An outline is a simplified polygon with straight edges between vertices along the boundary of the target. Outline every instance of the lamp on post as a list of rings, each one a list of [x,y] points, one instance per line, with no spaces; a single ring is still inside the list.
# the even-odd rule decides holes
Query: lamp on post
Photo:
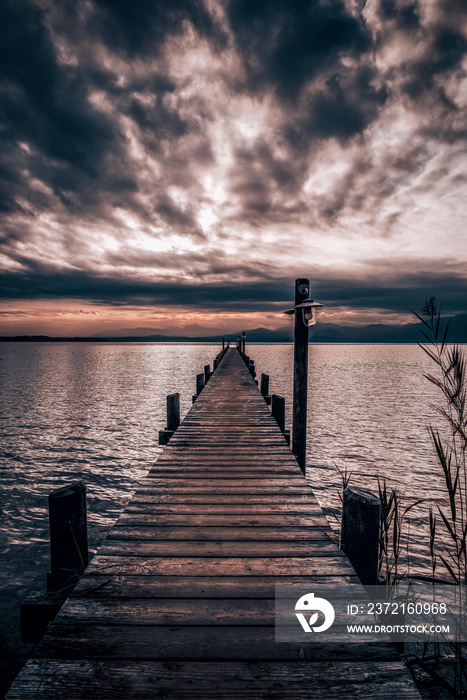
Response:
[[[293,391],[293,426],[292,449],[303,472],[306,473],[306,445],[307,411],[308,361],[308,328],[316,324],[315,310],[324,305],[309,298],[309,280],[304,278],[295,279],[295,306],[284,313],[294,316],[294,368]]]

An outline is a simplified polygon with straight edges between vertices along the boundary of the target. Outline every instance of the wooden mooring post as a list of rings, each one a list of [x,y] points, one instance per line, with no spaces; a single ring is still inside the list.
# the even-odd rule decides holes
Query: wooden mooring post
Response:
[[[166,445],[180,424],[180,397],[179,393],[176,393],[167,395],[167,425],[165,430],[159,430],[159,445]]]
[[[202,391],[205,385],[205,374],[204,372],[196,375],[196,394],[192,397],[193,403],[194,403]]]
[[[354,568],[363,585],[376,585],[378,578],[379,548],[381,509],[381,500],[368,490],[355,487],[347,487],[344,491],[343,501],[341,546]]]
[[[271,404],[271,411],[272,415],[275,419],[282,433],[284,433],[285,427],[285,398],[279,395],[273,394]]]
[[[81,481],[51,492],[49,496],[49,515],[51,572],[47,574],[47,592],[32,594],[20,603],[20,622],[21,642],[26,643],[36,643],[40,641],[49,624],[57,614],[73,588],[88,565],[88,543],[86,501],[86,487]]]
[[[49,495],[50,549],[51,559],[51,571],[47,576],[47,585],[48,591],[55,591],[74,586],[85,569],[88,563],[88,548],[86,502],[86,487],[81,481],[54,491]]]
[[[271,403],[271,397],[269,394],[269,375],[262,372],[261,377],[260,391],[266,402],[269,406]]]
[[[210,378],[211,374],[210,369],[210,365],[208,364],[204,366],[205,384],[207,383]]]

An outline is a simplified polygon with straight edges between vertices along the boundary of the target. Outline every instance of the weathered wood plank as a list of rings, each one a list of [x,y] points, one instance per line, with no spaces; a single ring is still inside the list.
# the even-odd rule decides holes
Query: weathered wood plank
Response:
[[[226,556],[235,557],[284,557],[293,556],[320,557],[332,555],[339,556],[345,556],[342,550],[336,550],[336,543],[327,538],[297,541],[270,541],[264,540],[256,541],[199,541],[195,540],[185,541],[132,540],[115,538],[107,540],[99,550],[100,555],[112,556],[129,555],[147,557],[220,557]]]
[[[258,526],[287,527],[322,527],[328,530],[329,524],[323,515],[292,515],[287,514],[273,515],[264,514],[254,515],[209,515],[149,513],[147,507],[129,506],[117,521],[118,526],[123,525],[139,525],[186,526],[198,527],[203,526],[239,526],[254,527]]]
[[[300,504],[308,504],[311,506],[316,506],[316,501],[311,494],[298,494],[294,492],[286,497],[282,494],[265,494],[261,493],[249,494],[216,494],[196,493],[180,494],[169,491],[161,492],[158,489],[145,488],[139,489],[135,492],[135,497],[141,494],[153,494],[154,502],[163,503],[197,503],[226,504],[265,504],[269,505]]]
[[[230,598],[234,596],[241,598],[273,598],[275,585],[285,585],[306,586],[331,584],[335,585],[360,584],[354,573],[346,575],[338,574],[322,576],[293,576],[289,575],[264,577],[251,575],[232,577],[183,576],[133,575],[122,572],[108,573],[112,570],[105,567],[94,572],[85,574],[72,593],[72,597],[79,596],[110,599],[115,597],[128,599],[135,598],[170,597],[178,599],[187,598]]]
[[[195,558],[185,557],[162,557],[147,558],[128,556],[109,556],[98,553],[91,562],[88,569],[91,574],[103,567],[123,571],[127,574],[172,575],[176,574],[194,576],[227,576],[260,575],[264,576],[297,575],[306,576],[331,574],[353,574],[353,569],[344,555],[337,548],[332,556],[320,557],[200,557]]]
[[[271,504],[269,507],[267,504],[255,503],[234,504],[230,503],[186,503],[180,502],[176,503],[158,502],[158,498],[147,494],[135,496],[132,500],[132,504],[137,505],[148,506],[147,512],[173,513],[214,514],[272,514],[293,513],[297,514],[302,513],[306,514],[319,513],[319,509],[317,505],[313,504],[293,503]]]
[[[204,626],[194,627],[183,625],[164,626],[156,625],[132,625],[81,623],[62,620],[62,614],[38,647],[36,655],[40,658],[54,658],[58,653],[62,658],[125,659],[178,660],[195,659],[201,661],[226,660],[286,660],[297,661],[304,658],[312,660],[342,657],[346,659],[375,659],[384,660],[397,658],[397,653],[391,642],[370,643],[366,640],[349,644],[348,637],[332,644],[317,641],[309,642],[275,642],[274,626]]]
[[[88,698],[93,700],[104,697],[108,700],[122,699],[147,700],[157,698],[182,698],[186,700],[218,700],[222,697],[234,700],[262,700],[266,697],[272,700],[324,700],[350,698],[362,700],[396,699],[421,700],[411,681],[407,671],[399,661],[344,661],[334,662],[320,659],[318,663],[300,660],[293,663],[281,662],[234,662],[230,661],[197,663],[188,661],[181,661],[169,664],[158,661],[117,662],[113,661],[68,661],[40,659],[29,661],[9,695],[9,700],[30,700],[44,696],[51,700]]]
[[[149,540],[209,540],[247,541],[274,540],[283,542],[287,541],[316,540],[330,540],[337,541],[330,529],[320,528],[298,528],[258,527],[194,527],[138,526],[119,526],[115,525],[112,529],[106,541],[130,539]]]

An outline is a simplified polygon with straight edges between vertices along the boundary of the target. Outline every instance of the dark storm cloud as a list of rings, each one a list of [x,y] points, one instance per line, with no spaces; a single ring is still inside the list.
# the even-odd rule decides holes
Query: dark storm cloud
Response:
[[[286,128],[286,135],[291,144],[299,149],[308,148],[310,144],[318,139],[326,139],[334,137],[344,142],[356,135],[364,132],[366,128],[377,116],[380,108],[387,99],[387,89],[383,86],[377,86],[373,80],[378,76],[375,69],[365,65],[354,69],[333,73],[325,82],[324,87],[313,92],[306,100],[298,119],[293,119]]]
[[[467,52],[467,38],[454,26],[441,26],[433,29],[433,33],[426,45],[424,57],[408,66],[409,75],[404,87],[405,92],[413,99],[418,99],[424,92],[433,90],[436,78],[451,72],[460,67],[463,59]],[[438,93],[438,99],[444,95]]]
[[[93,109],[86,100],[86,87],[80,74],[71,67],[58,67],[56,59],[55,50],[43,23],[43,13],[27,1],[16,2],[5,0],[0,5],[0,64],[1,86],[0,117],[4,126],[2,135],[4,140],[13,143],[23,139],[34,144],[45,156],[65,162],[93,177],[97,173],[100,160],[113,142],[115,136],[113,126],[105,116]]]
[[[200,37],[221,41],[224,35],[213,21],[201,0],[139,0],[133,3],[126,0],[94,0],[96,11],[88,20],[88,30],[97,34],[112,50],[122,51],[130,56],[149,54],[157,54],[168,37],[180,34],[184,31],[186,22],[190,22]]]
[[[249,87],[254,92],[263,91],[265,87],[272,87],[281,98],[296,100],[304,86],[318,75],[336,65],[342,55],[359,56],[370,47],[371,38],[363,23],[348,13],[343,2],[334,0],[324,3],[314,0],[307,2],[300,0],[231,0],[226,10],[237,46],[243,58]]]
[[[419,6],[417,2],[409,3],[402,3],[397,0],[381,0],[380,9],[380,16],[383,21],[394,20],[398,28],[412,31],[418,29],[420,26],[420,21]]]
[[[213,311],[231,310],[255,312],[260,311],[279,311],[291,307],[293,295],[293,283],[290,276],[280,276],[280,269],[273,270],[261,264],[232,264],[226,259],[218,261],[217,270],[243,273],[245,277],[256,278],[253,282],[208,284],[203,281],[206,270],[201,256],[194,256],[192,262],[194,269],[198,268],[198,278],[192,283],[169,280],[153,283],[121,276],[105,277],[79,271],[63,272],[42,269],[38,266],[21,276],[9,273],[0,274],[0,299],[30,299],[51,300],[64,298],[90,301],[100,305],[148,305],[180,306]],[[413,272],[399,271],[387,265],[387,261],[381,260],[379,269],[365,280],[355,275],[344,275],[338,271],[313,270],[310,276],[311,296],[326,304],[327,308],[339,307],[351,310],[378,309],[384,311],[405,313],[410,308],[418,309],[427,295],[435,295],[446,311],[451,313],[467,311],[467,281],[459,264],[454,261],[441,261],[439,274],[421,269]]]

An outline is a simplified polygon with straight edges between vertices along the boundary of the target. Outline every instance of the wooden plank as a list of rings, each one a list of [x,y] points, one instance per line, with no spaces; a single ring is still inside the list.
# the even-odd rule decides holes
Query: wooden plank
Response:
[[[50,631],[37,648],[37,658],[52,658],[58,654],[63,658],[122,659],[180,660],[195,659],[201,661],[226,660],[286,660],[297,661],[304,658],[312,660],[343,657],[347,659],[396,659],[398,654],[391,642],[369,643],[367,639],[349,644],[348,637],[332,643],[323,643],[318,640],[311,642],[275,642],[274,626],[204,626],[194,627],[183,625],[164,626],[158,625],[132,625],[81,623],[64,620],[62,614],[55,622]]]
[[[290,556],[319,557],[332,555],[337,556],[344,556],[343,550],[336,550],[336,544],[328,538],[297,541],[270,541],[266,540],[252,541],[222,541],[218,540],[206,541],[191,540],[187,541],[133,540],[112,538],[107,540],[99,550],[100,555],[113,556],[127,555],[147,557],[222,557],[226,556],[235,557],[286,557]]]
[[[330,529],[320,528],[303,528],[253,527],[193,527],[189,526],[181,527],[153,526],[120,526],[116,525],[112,529],[107,538],[106,542],[114,539],[167,540],[206,540],[210,541],[215,540],[244,541],[277,540],[281,542],[322,539],[336,541],[336,537]]]
[[[9,695],[9,700],[28,700],[45,696],[50,700],[86,698],[101,698],[103,689],[107,700],[130,698],[134,700],[147,700],[157,698],[183,698],[187,700],[217,700],[221,697],[226,698],[226,688],[229,700],[285,700],[291,698],[295,700],[324,700],[350,698],[362,700],[377,700],[384,698],[406,698],[410,700],[420,700],[420,696],[411,682],[407,671],[398,660],[384,661],[332,661],[320,659],[318,663],[301,660],[293,662],[235,662],[229,661],[197,663],[183,660],[173,663],[146,660],[127,662],[103,660],[99,661],[68,661],[38,659],[29,661]]]
[[[274,599],[270,599],[186,598],[180,600],[172,598],[134,599],[118,599],[110,600],[73,598],[68,600],[62,610],[61,623],[104,625],[155,625],[212,626],[216,625],[245,626],[274,626]]]
[[[208,502],[212,504],[254,504],[283,505],[284,503],[291,504],[307,504],[311,506],[316,506],[316,501],[312,494],[296,494],[298,493],[287,494],[286,498],[283,494],[264,494],[260,493],[250,494],[217,494],[195,493],[184,494],[174,493],[170,491],[160,492],[159,490],[145,489],[138,489],[135,493],[135,497],[141,494],[153,494],[154,502],[163,503],[204,503]]]
[[[263,504],[251,503],[238,504],[226,503],[191,503],[175,502],[176,503],[158,502],[158,498],[147,494],[136,496],[131,500],[133,505],[141,505],[145,508],[146,512],[163,513],[185,513],[202,514],[206,513],[213,514],[262,514],[303,513],[307,514],[320,512],[318,506],[314,504],[302,503]]]
[[[87,573],[82,577],[72,593],[72,597],[102,597],[109,599],[117,597],[126,599],[159,597],[180,599],[185,598],[230,598],[234,596],[241,598],[273,598],[276,585],[310,586],[315,585],[339,585],[360,584],[354,573],[346,575],[341,574],[305,576],[296,576],[290,575],[265,577],[248,575],[244,576],[216,577],[200,576],[196,577],[179,575],[168,576],[148,575],[129,575],[123,570],[118,573],[113,567],[104,567],[92,573]]]
[[[117,521],[118,526],[124,525],[189,526],[193,527],[212,526],[225,526],[262,527],[266,526],[279,527],[322,527],[329,530],[329,525],[323,514],[310,515],[292,514],[269,515],[265,514],[253,515],[209,515],[149,513],[147,507],[129,505]]]
[[[124,571],[127,575],[131,574],[150,575],[174,575],[178,574],[186,576],[233,576],[256,575],[265,576],[296,575],[307,576],[331,574],[354,574],[353,569],[348,561],[337,548],[332,556],[320,557],[199,557],[195,558],[185,557],[160,557],[148,558],[129,556],[108,556],[98,553],[87,568],[91,574],[104,567],[108,569]]]

